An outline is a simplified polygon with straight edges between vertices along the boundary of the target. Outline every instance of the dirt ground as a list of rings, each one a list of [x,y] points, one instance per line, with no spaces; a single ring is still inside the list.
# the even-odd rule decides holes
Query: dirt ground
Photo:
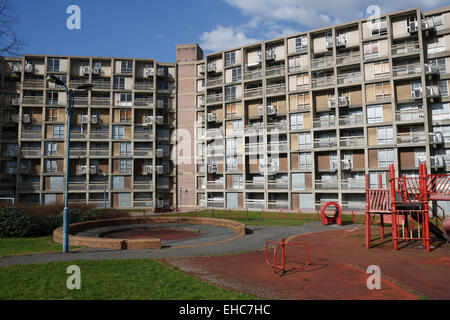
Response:
[[[402,243],[398,251],[393,251],[390,237],[375,240],[370,250],[364,249],[364,232],[354,233],[346,239],[344,230],[333,230],[302,235],[292,238],[290,242],[305,242],[310,248],[310,264],[306,269],[293,271],[283,274],[274,272],[272,268],[265,263],[265,250],[236,255],[164,259],[165,263],[175,266],[192,275],[214,284],[252,294],[262,298],[290,300],[297,299],[329,299],[333,300],[346,299],[356,300],[377,299],[417,299],[421,298],[438,299],[450,299],[450,245],[441,243],[432,243],[436,247],[430,254],[420,247],[421,243],[417,242]],[[305,249],[301,246],[288,246],[286,256],[286,265],[301,265],[305,263]],[[381,273],[381,289],[368,290],[367,281],[371,275],[365,271],[372,265],[380,266]],[[373,238],[377,238],[377,231],[373,229]],[[386,234],[391,231],[387,227]]]

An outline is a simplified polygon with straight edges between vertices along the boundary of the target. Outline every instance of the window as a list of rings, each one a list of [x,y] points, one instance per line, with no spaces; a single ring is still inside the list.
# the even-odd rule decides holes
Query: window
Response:
[[[296,95],[296,105],[298,110],[309,108],[310,102],[310,97],[309,93],[304,93]],[[293,107],[292,105],[292,111],[296,110],[294,105]]]
[[[48,58],[47,67],[47,71],[52,72],[59,72],[60,70],[60,59],[56,58]]]
[[[386,188],[386,172],[379,171],[377,172],[370,172],[369,175],[369,181],[370,189],[379,189],[379,176],[381,175],[382,186],[380,187],[385,188]]]
[[[306,188],[305,177],[305,173],[293,173],[291,176],[292,191],[293,190],[305,190]]]
[[[52,138],[55,139],[64,139],[64,125],[54,125],[52,128]]]
[[[378,152],[377,157],[378,155],[378,168],[384,168],[389,167],[389,165],[394,163],[394,149],[379,149]]]
[[[291,114],[290,117],[290,129],[293,130],[299,130],[304,128],[303,118],[303,114],[302,113],[299,113],[295,114]]]
[[[226,139],[226,151],[227,155],[230,154],[236,154],[237,152],[237,140],[235,139]]]
[[[113,139],[124,139],[124,127],[122,126],[113,126]]]
[[[371,20],[369,24],[369,27],[371,30],[372,35],[371,36],[372,38],[375,37],[383,36],[387,34],[386,22],[386,18],[382,19],[376,18],[378,19]]]
[[[371,106],[367,106],[367,122],[368,124],[375,123],[379,123],[383,122],[383,106],[381,105],[373,105]]]
[[[57,154],[57,143],[55,142],[45,142],[45,155],[48,156],[56,156]]]
[[[377,79],[389,76],[390,68],[390,66],[389,61],[386,61],[382,62],[377,62],[373,64],[373,68],[374,78]]]
[[[441,14],[432,17],[434,22],[434,25],[436,30],[440,30],[444,29],[443,20],[443,15]]]
[[[298,75],[296,78],[297,84],[297,89],[301,89],[309,86],[309,75],[305,73],[305,74]]]
[[[237,82],[241,81],[242,77],[242,71],[240,67],[236,68],[233,68],[232,71],[232,82]]]
[[[308,170],[312,169],[312,154],[310,153],[300,153],[298,163],[299,161],[299,170]]]
[[[119,112],[120,122],[127,122],[131,120],[131,110],[127,109],[120,109]]]
[[[299,52],[307,50],[307,37],[306,35],[304,36],[300,36],[295,38],[295,44],[296,52]]]
[[[121,61],[121,73],[124,74],[131,74],[132,72],[132,61]]]
[[[437,104],[433,104],[431,105],[432,111],[432,119],[433,121],[446,120],[450,119],[450,104],[448,103],[441,103]]]
[[[237,171],[237,157],[227,157],[226,160],[226,171]]]
[[[408,16],[406,19],[407,32],[410,33],[411,33],[411,31],[410,27],[412,22],[417,22],[417,17],[415,16]],[[417,28],[417,23],[416,26]]]
[[[46,108],[46,121],[53,122],[53,121],[57,121],[58,117],[58,109],[56,108]]]
[[[113,89],[117,90],[121,90],[125,89],[125,78],[123,77],[114,77],[113,84]]]
[[[242,120],[235,120],[233,121],[232,122],[232,133],[234,134],[238,133],[242,131]]]
[[[377,127],[377,140],[378,144],[392,144],[394,143],[393,134],[393,128],[389,126],[384,126],[382,127]]]
[[[132,94],[130,93],[121,93],[120,96],[120,106],[132,106]]]
[[[300,149],[307,149],[311,148],[311,134],[309,133],[298,133],[298,144]]]
[[[47,92],[47,104],[50,105],[57,105],[58,103],[59,98],[58,100],[59,93],[57,92]]]
[[[234,86],[229,86],[225,88],[225,99],[228,100],[236,100],[236,87]]]
[[[439,132],[441,132],[443,136],[444,141],[445,143],[449,143],[450,141],[450,126],[435,126],[433,127],[433,131],[434,133]]]
[[[389,81],[384,83],[379,83],[374,85],[375,93],[374,91],[375,96],[374,99],[376,100],[380,100],[389,99],[391,95],[391,90]]]
[[[124,143],[120,143],[120,156],[130,156],[131,154],[131,144],[130,142],[126,142]]]
[[[237,116],[237,104],[233,103],[234,104],[227,104],[226,107],[226,117],[230,117]]]
[[[241,175],[232,175],[232,188],[235,189],[243,189],[243,176]]]
[[[228,67],[236,64],[236,52],[234,51],[230,52],[226,52],[225,55],[225,67]]]
[[[379,49],[379,43],[378,41],[374,41],[366,44],[364,44],[364,59],[368,59],[378,57],[380,56]]]
[[[129,159],[120,159],[119,162],[119,172],[122,173],[130,173],[131,171],[131,160]]]
[[[53,159],[45,159],[44,164],[44,171],[47,173],[56,173],[57,171],[57,161]]]
[[[6,173],[9,174],[15,174],[17,171],[17,162],[15,161],[6,161]],[[23,161],[22,164],[23,166]]]
[[[396,120],[405,121],[423,119],[423,113],[421,113],[422,109],[422,105],[416,104],[406,104],[402,105],[398,105],[399,119]]]
[[[296,57],[289,58],[289,72],[297,71],[301,70],[301,60],[300,56],[296,56]]]
[[[446,58],[439,58],[435,59],[431,59],[429,60],[429,64],[437,67],[439,71],[440,74],[442,74],[446,73]]]
[[[439,83],[439,92],[441,97],[447,97],[449,95],[448,88],[448,80],[440,80]]]
[[[165,90],[165,91],[169,90],[169,83],[166,81],[158,81],[157,84],[157,89],[160,90]]]
[[[441,36],[437,37],[430,38],[427,44],[427,53],[430,54],[434,54],[439,53],[445,51],[445,38],[444,36]]]
[[[414,152],[415,162],[415,166],[418,167],[420,163],[422,163],[426,162],[426,151],[422,148],[416,148]]]

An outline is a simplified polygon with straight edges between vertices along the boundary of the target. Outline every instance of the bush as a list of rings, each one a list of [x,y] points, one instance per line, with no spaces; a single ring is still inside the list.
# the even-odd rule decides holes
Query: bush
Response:
[[[0,238],[11,237],[25,237],[45,235],[49,235],[57,228],[62,226],[63,222],[63,215],[62,213],[64,206],[60,204],[35,206],[22,206],[18,205],[7,207],[0,207]],[[128,217],[128,212],[114,209],[95,209],[91,206],[81,205],[69,208],[69,224],[95,220],[116,218],[123,217]]]
[[[4,207],[0,209],[0,238],[17,237],[25,237],[36,236],[41,235],[44,231],[45,233],[47,228],[45,222],[31,214],[23,209],[11,207]]]

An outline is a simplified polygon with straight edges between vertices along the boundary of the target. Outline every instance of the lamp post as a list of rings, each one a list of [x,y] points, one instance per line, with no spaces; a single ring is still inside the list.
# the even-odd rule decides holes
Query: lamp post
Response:
[[[70,149],[69,150],[70,142],[70,124],[73,107],[74,98],[76,90],[88,90],[92,88],[92,84],[84,84],[79,86],[74,90],[69,90],[65,82],[53,75],[48,75],[47,81],[64,87],[66,91],[67,96],[66,115],[67,113],[66,136],[66,155],[65,178],[64,203],[63,220],[63,254],[68,252],[69,211],[68,206],[68,190]]]
[[[104,181],[104,208],[106,208],[106,173],[107,172],[103,171]]]

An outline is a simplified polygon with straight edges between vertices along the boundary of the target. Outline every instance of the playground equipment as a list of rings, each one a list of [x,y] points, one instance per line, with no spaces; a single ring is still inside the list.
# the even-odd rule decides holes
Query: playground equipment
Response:
[[[383,190],[382,185],[381,174],[379,177],[379,189],[370,189],[369,178],[366,174],[366,209],[365,213],[366,229],[366,248],[370,248],[371,235],[370,220],[371,214],[380,215],[381,238],[384,238],[384,223],[392,223],[392,238],[394,250],[398,250],[398,240],[422,240],[424,248],[429,252],[430,250],[430,232],[439,238],[443,238],[443,234],[442,230],[438,228],[438,224],[433,224],[430,220],[430,212],[437,221],[438,218],[436,201],[450,201],[450,174],[433,174],[427,175],[426,164],[419,164],[419,177],[395,177],[394,165],[390,165],[389,170],[389,185]],[[429,206],[431,201],[434,206]]]
[[[265,260],[267,264],[273,268],[275,273],[280,270],[283,274],[287,271],[294,270],[298,270],[305,269],[309,264],[309,246],[305,243],[286,243],[283,237],[280,242],[268,241],[266,242],[265,251]],[[286,266],[286,246],[304,246],[306,249],[306,263],[302,266]],[[273,252],[273,257],[272,264],[269,260],[269,244],[275,245]],[[277,264],[276,255],[277,257],[277,251],[281,246],[281,264]]]
[[[335,223],[339,225],[342,225],[342,211],[340,205],[336,202],[324,202],[326,203],[322,203],[320,210],[321,218],[323,225],[327,225],[331,223]],[[336,208],[334,216],[330,217],[326,215],[326,210],[329,206],[333,206]]]

